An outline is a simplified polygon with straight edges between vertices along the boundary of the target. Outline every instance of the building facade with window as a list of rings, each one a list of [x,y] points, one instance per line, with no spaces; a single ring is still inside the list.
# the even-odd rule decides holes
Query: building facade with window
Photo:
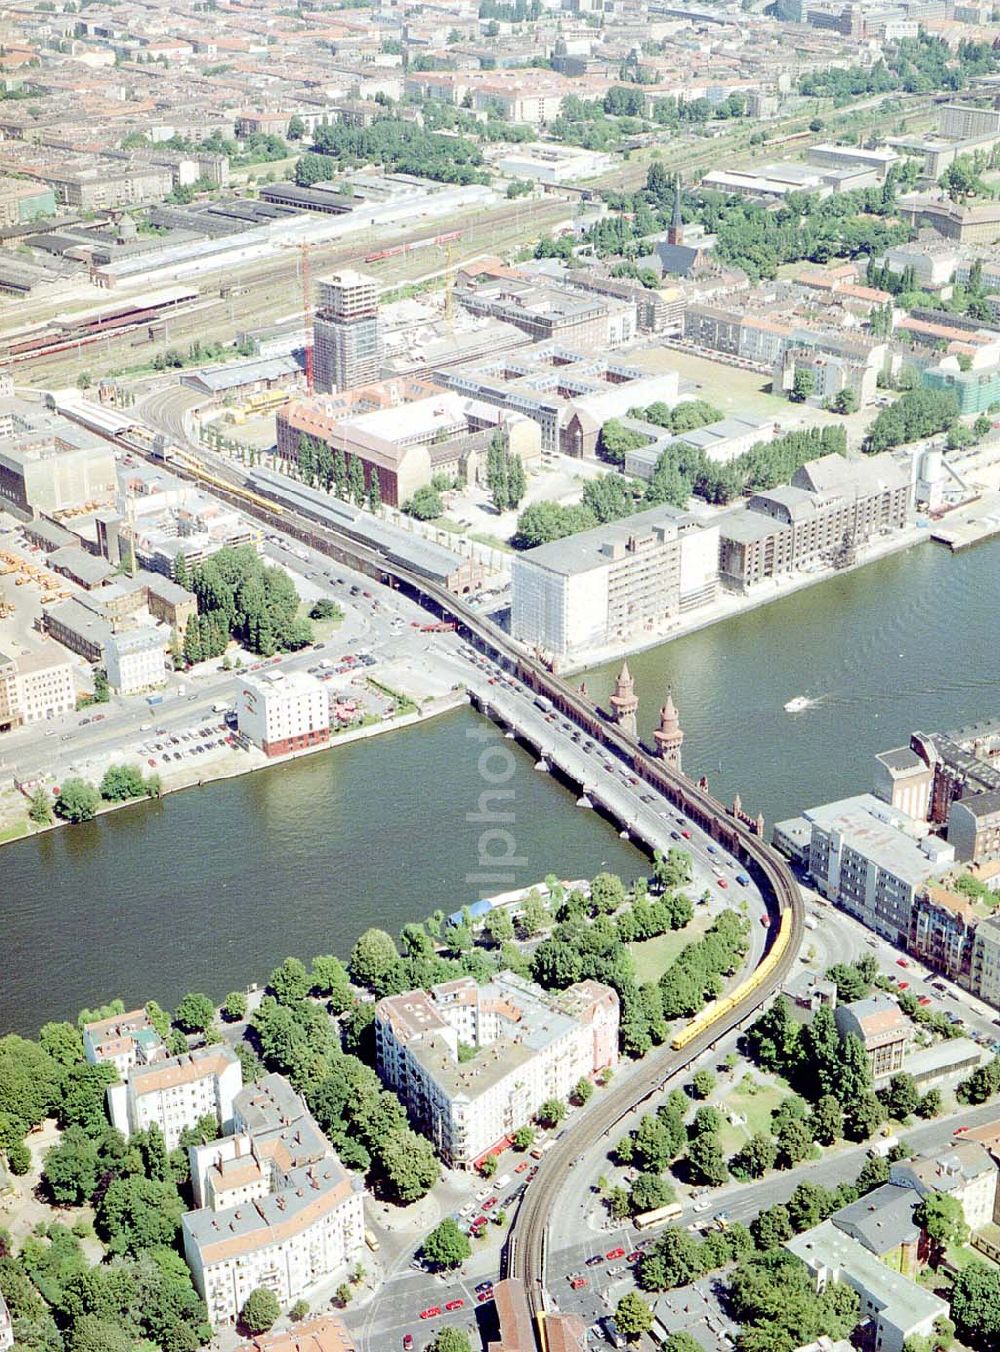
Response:
[[[615,990],[595,981],[580,982],[560,993],[550,992],[508,971],[479,987],[472,976],[383,999],[376,1006],[375,1032],[378,1072],[385,1083],[399,1095],[415,1125],[429,1137],[449,1167],[470,1169],[489,1152],[499,1149],[550,1098],[565,1099],[575,1083],[617,1065],[619,1006]]]
[[[277,756],[323,744],[329,740],[330,730],[329,702],[326,689],[320,680],[305,672],[265,672],[258,676],[247,676],[241,681],[236,698],[237,723],[240,733],[270,756]]]

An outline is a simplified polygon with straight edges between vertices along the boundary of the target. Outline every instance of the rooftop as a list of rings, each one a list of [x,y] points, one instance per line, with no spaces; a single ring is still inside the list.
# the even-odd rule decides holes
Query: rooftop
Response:
[[[662,541],[676,538],[680,526],[696,523],[697,519],[667,503],[616,521],[607,523],[528,550],[519,557],[536,566],[557,574],[573,575],[610,567],[617,559],[636,552],[656,539]]]

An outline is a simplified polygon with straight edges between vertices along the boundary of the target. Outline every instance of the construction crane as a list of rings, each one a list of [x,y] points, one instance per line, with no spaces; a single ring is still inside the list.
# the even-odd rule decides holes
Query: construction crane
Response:
[[[296,249],[300,255],[300,274],[302,290],[302,314],[305,331],[305,371],[307,391],[311,395],[313,391],[313,337],[311,328],[312,302],[311,267],[310,253],[313,246],[312,242],[302,241],[283,245],[284,248]]]

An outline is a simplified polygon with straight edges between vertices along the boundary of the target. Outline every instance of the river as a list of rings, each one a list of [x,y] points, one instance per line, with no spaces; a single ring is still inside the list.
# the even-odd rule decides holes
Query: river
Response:
[[[538,880],[548,873],[588,877],[604,865],[631,875],[641,866],[640,856],[597,815],[575,808],[573,797],[467,709],[432,722],[108,815],[100,821],[4,846],[0,919],[0,1031],[34,1032],[45,1019],[74,1017],[80,1007],[120,995],[129,1005],[152,997],[169,1007],[191,988],[219,997],[265,975],[284,955],[346,954],[363,928],[378,924],[391,932],[439,907],[449,912],[478,896]],[[719,797],[739,791],[748,810],[764,812],[769,824],[810,805],[869,788],[873,753],[906,741],[912,728],[949,729],[996,713],[1000,670],[996,649],[1000,543],[957,555],[924,545],[635,657],[631,663],[640,699],[640,732],[649,737],[665,690],[672,687],[685,732],[684,765],[688,773],[705,773]],[[510,826],[473,820],[490,776],[512,792]],[[507,843],[489,830],[511,831],[519,861],[512,878],[478,866],[480,845],[497,854]],[[601,702],[610,691],[618,663],[587,674],[590,693]],[[783,704],[797,694],[820,701],[800,715],[785,714]],[[496,758],[479,761],[487,744]]]

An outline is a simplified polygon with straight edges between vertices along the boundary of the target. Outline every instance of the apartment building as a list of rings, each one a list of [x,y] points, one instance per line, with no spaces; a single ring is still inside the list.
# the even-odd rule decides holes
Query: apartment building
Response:
[[[329,740],[330,720],[326,688],[319,679],[305,672],[279,672],[269,671],[257,676],[247,675],[241,680],[236,697],[237,723],[240,733],[270,756],[277,756],[323,744]]]
[[[874,1345],[881,1352],[901,1352],[908,1339],[932,1334],[936,1320],[948,1317],[947,1303],[883,1262],[857,1239],[837,1227],[832,1220],[828,1220],[786,1242],[784,1247],[806,1264],[813,1276],[817,1292],[821,1292],[833,1281],[845,1282],[859,1297],[861,1319],[871,1319],[874,1326]]]
[[[993,1158],[976,1143],[958,1141],[942,1155],[925,1155],[894,1163],[890,1167],[890,1183],[911,1189],[923,1199],[933,1193],[943,1193],[960,1202],[965,1220],[970,1230],[975,1231],[992,1223],[997,1190],[998,1168]]]
[[[242,1087],[241,1063],[233,1051],[224,1045],[199,1048],[180,1056],[157,1059],[150,1064],[133,1066],[126,1083],[112,1085],[107,1092],[110,1121],[126,1138],[155,1124],[162,1132],[168,1151],[176,1147],[184,1130],[195,1126],[204,1117],[212,1117],[224,1133],[232,1130],[235,1099]]]
[[[907,526],[914,493],[908,466],[886,452],[858,462],[833,454],[813,460],[796,471],[790,484],[752,495],[746,507],[735,509],[720,518],[720,577],[724,587],[745,592],[767,579],[822,565],[847,564],[853,559],[855,549],[873,538]]]
[[[350,269],[345,269],[319,282],[318,299],[313,326],[313,369],[315,390],[320,393],[333,393],[372,383],[380,378],[383,350],[378,310],[378,289],[374,278]]]
[[[869,998],[838,1006],[834,1015],[840,1037],[857,1036],[864,1046],[875,1083],[883,1082],[902,1069],[906,1049],[911,1033],[911,1026],[894,999],[879,991]]]
[[[256,1335],[247,1342],[240,1344],[235,1352],[356,1352],[357,1345],[352,1334],[338,1317],[323,1314],[300,1321],[287,1330]]]
[[[560,658],[659,631],[682,613],[713,601],[717,591],[718,528],[712,523],[665,505],[525,551],[512,559],[511,632],[516,638]]]
[[[37,407],[13,398],[6,409],[0,409],[0,501],[14,508],[18,514],[30,517],[43,513],[50,517],[92,506],[108,505],[113,502],[116,489],[115,462],[111,448],[81,428],[56,415],[40,411]]]
[[[637,332],[636,305],[631,299],[580,293],[519,278],[488,276],[455,291],[456,299],[472,314],[496,319],[512,325],[528,334],[533,342],[554,342],[582,353],[603,353],[633,342]]]
[[[190,1150],[192,1185],[198,1208],[181,1219],[185,1253],[197,1291],[206,1299],[210,1320],[215,1327],[233,1323],[251,1290],[266,1285],[284,1306],[299,1298],[318,1282],[345,1273],[364,1249],[363,1184],[347,1173],[300,1097],[281,1075],[271,1074],[237,1094],[233,1106],[233,1134]]]
[[[152,626],[141,626],[110,635],[103,643],[103,655],[109,684],[112,690],[125,696],[163,687],[166,682],[164,639],[162,633]]]
[[[447,387],[479,403],[524,415],[540,425],[542,451],[559,452],[577,458],[595,458],[603,422],[628,415],[629,410],[656,402],[677,403],[680,379],[676,370],[651,375],[640,368],[604,357],[597,357],[551,344],[541,344],[488,361],[458,366],[439,373]]]
[[[909,936],[914,899],[929,879],[954,861],[954,850],[948,843],[928,833],[926,826],[896,811],[868,793],[809,809],[803,815],[810,825],[809,868],[819,892],[889,941],[904,947]]]
[[[974,906],[968,898],[928,882],[915,896],[911,914],[908,950],[933,970],[968,988],[971,981],[973,951],[979,919]]]
[[[948,839],[955,849],[958,860],[979,862],[1000,859],[1000,791],[991,791],[957,799],[951,803],[948,814]]]
[[[131,1011],[86,1024],[82,1032],[85,1058],[90,1065],[110,1064],[114,1066],[121,1081],[127,1081],[132,1069],[137,1066],[145,1066],[165,1057],[166,1051],[162,1040],[150,1020],[144,1008]]]
[[[976,928],[971,961],[970,984],[974,993],[995,1007],[1000,1009],[1000,917],[991,917],[980,922]]]
[[[63,652],[53,643],[46,641],[39,648],[30,650],[13,659],[0,652],[0,732],[16,727],[58,717],[75,709],[76,697],[71,665]]]
[[[503,1147],[518,1127],[530,1121],[543,1102],[550,1097],[565,1098],[580,1077],[590,1077],[618,1062],[618,995],[609,987],[593,981],[580,982],[561,993],[548,992],[509,971],[480,987],[471,976],[381,1000],[376,1007],[375,1027],[378,1074],[399,1095],[416,1127],[429,1136],[443,1160],[452,1168],[472,1169],[486,1155]],[[459,1051],[462,1046],[475,1049],[471,1057]]]
[[[981,107],[973,104],[947,103],[938,108],[939,124],[939,131],[942,136],[958,140],[963,140],[993,136],[1000,137],[1000,110],[992,106]]]

